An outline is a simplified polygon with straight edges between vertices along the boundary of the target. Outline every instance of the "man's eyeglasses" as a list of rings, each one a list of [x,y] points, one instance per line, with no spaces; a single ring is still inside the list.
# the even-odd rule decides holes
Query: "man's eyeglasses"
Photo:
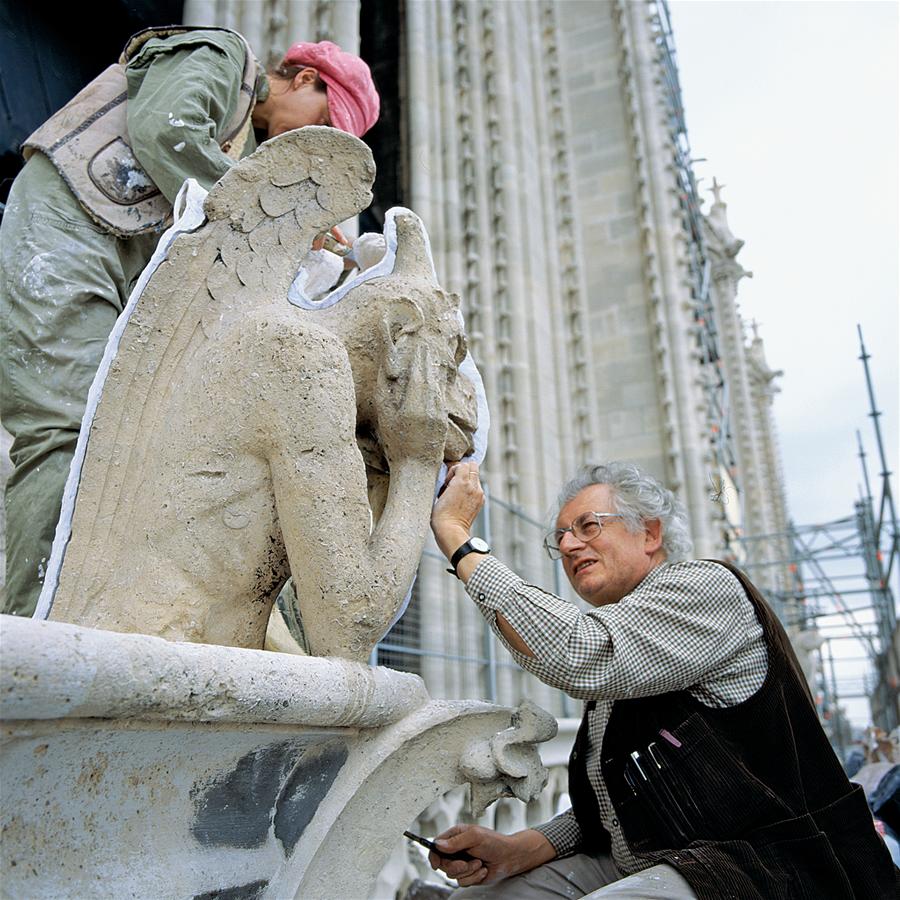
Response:
[[[582,543],[587,543],[596,538],[601,534],[604,519],[611,518],[622,518],[622,514],[615,514],[589,511],[581,514],[573,521],[571,526],[567,528],[556,529],[547,533],[543,540],[543,545],[547,553],[552,560],[560,559],[563,555],[560,545],[565,534],[571,532],[575,539]]]

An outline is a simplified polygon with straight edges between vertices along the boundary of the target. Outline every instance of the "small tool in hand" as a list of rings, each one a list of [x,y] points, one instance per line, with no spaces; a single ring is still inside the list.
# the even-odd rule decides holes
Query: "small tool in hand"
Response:
[[[465,851],[459,851],[455,853],[448,853],[439,849],[433,841],[408,831],[404,831],[404,836],[411,840],[420,844],[445,859],[466,861],[470,861],[475,858]]]

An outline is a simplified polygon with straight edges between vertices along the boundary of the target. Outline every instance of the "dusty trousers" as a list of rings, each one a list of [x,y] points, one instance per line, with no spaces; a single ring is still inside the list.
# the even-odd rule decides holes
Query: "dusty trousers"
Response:
[[[551,900],[557,898],[582,898],[586,900],[601,900],[608,897],[617,900],[696,900],[696,895],[682,876],[672,867],[666,864],[657,865],[630,876],[622,876],[609,854],[592,855],[577,853],[544,864],[524,873],[490,885],[460,888],[451,894],[451,900]]]
[[[48,159],[36,152],[13,183],[0,231],[0,422],[14,437],[10,453],[14,469],[6,487],[7,537],[6,601],[3,612],[31,616],[40,592],[59,515],[62,494],[80,428],[88,392],[109,335],[133,285],[152,254],[160,235],[150,234],[124,240],[102,230],[81,207]]]

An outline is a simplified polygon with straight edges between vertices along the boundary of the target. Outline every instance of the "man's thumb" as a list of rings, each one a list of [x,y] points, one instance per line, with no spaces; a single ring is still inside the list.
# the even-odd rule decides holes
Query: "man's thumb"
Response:
[[[445,835],[435,841],[436,845],[449,852],[456,852],[470,847],[477,843],[477,836],[469,829],[462,826],[457,826],[458,830],[451,834],[445,833]]]

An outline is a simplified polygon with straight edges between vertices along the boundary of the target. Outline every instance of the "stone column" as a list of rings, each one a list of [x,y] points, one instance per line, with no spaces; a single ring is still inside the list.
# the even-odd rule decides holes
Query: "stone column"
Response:
[[[270,0],[262,10],[258,0],[186,0],[183,15],[184,24],[199,26],[213,25],[235,29],[245,36],[262,64],[267,65],[276,61],[293,42],[332,39],[347,49],[355,50],[358,46],[358,3],[353,0],[330,0],[315,2],[311,0]],[[340,19],[342,31],[339,39],[334,26],[335,19]],[[347,23],[352,17],[352,27],[348,28]]]
[[[747,534],[763,534],[771,531],[770,498],[763,479],[760,440],[754,417],[744,337],[744,324],[737,305],[737,290],[740,279],[751,276],[737,261],[736,257],[744,243],[732,234],[727,222],[726,205],[720,198],[720,187],[714,179],[713,186],[715,200],[708,215],[703,218],[704,234],[711,266],[711,281],[710,292],[718,328],[723,375],[729,388],[729,423],[738,457],[738,472],[728,473],[739,483],[741,496],[724,498],[730,503],[740,503],[743,509],[743,531]]]
[[[777,427],[774,416],[773,405],[774,396],[780,391],[777,381],[784,373],[780,370],[774,370],[767,364],[763,342],[753,324],[754,334],[747,352],[754,426],[759,439],[761,471],[760,475],[767,487],[769,498],[770,524],[768,534],[776,535],[766,550],[768,558],[788,560],[792,557],[792,547],[787,535],[789,521]],[[793,588],[793,575],[785,568],[773,571],[772,588],[787,592]]]
[[[690,311],[693,306],[685,257],[686,234],[677,201],[677,184],[674,172],[675,153],[667,123],[661,88],[663,74],[656,56],[657,50],[646,4],[617,2],[624,39],[631,53],[638,111],[632,122],[642,145],[640,154],[646,161],[647,196],[651,215],[648,239],[658,264],[659,290],[662,300],[662,321],[657,323],[665,330],[672,363],[671,371],[675,413],[679,489],[688,509],[696,553],[701,556],[713,554],[716,548],[707,489],[711,453],[707,436],[697,351],[692,345]]]
[[[583,258],[582,225],[574,195],[572,137],[572,124],[565,98],[565,82],[560,60],[562,38],[559,25],[556,2],[542,2],[539,26],[542,39],[540,53],[543,63],[545,88],[535,93],[541,107],[539,119],[546,124],[547,139],[541,142],[545,157],[542,179],[546,193],[545,208],[554,212],[553,226],[556,239],[548,256],[549,278],[560,294],[557,303],[560,352],[568,371],[568,390],[561,391],[559,417],[569,428],[561,427],[561,436],[568,446],[561,448],[569,472],[577,464],[596,458],[595,444],[599,433],[596,392],[589,337],[589,309]]]

